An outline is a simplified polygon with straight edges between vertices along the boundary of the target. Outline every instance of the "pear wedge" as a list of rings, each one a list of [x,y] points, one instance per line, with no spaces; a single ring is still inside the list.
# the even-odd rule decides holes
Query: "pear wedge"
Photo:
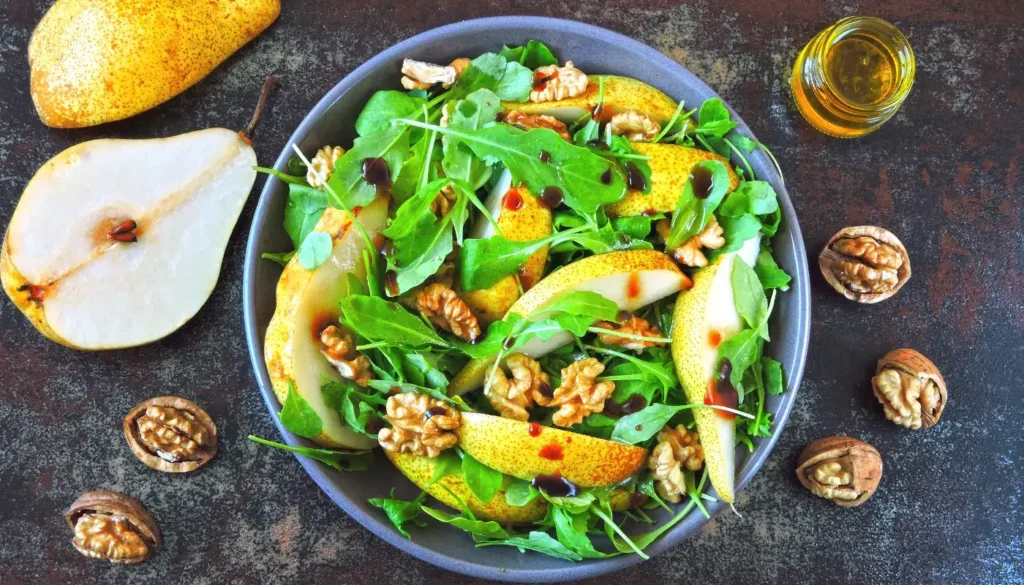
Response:
[[[544,202],[532,194],[522,185],[513,187],[511,174],[506,168],[500,176],[485,203],[503,237],[513,241],[528,241],[542,238],[551,234],[552,228],[551,211]],[[508,276],[490,288],[462,293],[464,300],[483,325],[502,319],[510,307],[520,296],[520,286],[514,276]],[[519,279],[524,290],[528,290],[543,277],[547,259],[548,246],[538,249],[520,268]],[[494,224],[481,216],[470,232],[470,237],[480,239],[490,238],[497,233]]]
[[[280,0],[189,1],[172,0],[57,0],[43,17],[32,35],[28,48],[28,59],[31,70],[31,96],[41,119],[48,127],[77,128],[123,119],[149,109],[174,97],[203,78],[233,53],[258,35],[276,19],[280,11]]]
[[[691,286],[691,281],[666,254],[652,250],[632,250],[615,252],[587,257],[562,267],[548,275],[524,295],[509,309],[509,313],[529,315],[552,303],[565,294],[576,291],[593,291],[617,303],[621,310],[633,311]],[[481,386],[490,367],[494,362],[490,357],[470,361],[451,382],[448,389],[449,394],[460,395]],[[537,358],[571,341],[571,335],[565,332],[556,334],[547,340],[533,339],[522,345],[518,352]]]
[[[695,273],[693,287],[679,295],[674,311],[671,349],[677,375],[688,400],[694,404],[703,404],[708,387],[713,382],[720,343],[739,333],[743,327],[741,319],[735,308],[731,279],[733,264],[738,261],[753,265],[758,255],[760,236],[745,242],[740,250],[722,255],[709,265]],[[705,456],[705,462],[711,482],[721,499],[729,504],[735,501],[735,420],[711,408],[692,409]]]
[[[697,163],[709,160],[717,160],[724,163],[729,174],[730,180],[729,193],[739,186],[739,178],[727,160],[716,154],[704,150],[671,144],[632,142],[633,148],[640,154],[650,157],[648,163],[651,169],[651,191],[646,194],[640,191],[629,190],[623,199],[607,207],[606,211],[608,215],[614,217],[648,215],[659,213],[670,213],[675,209],[692,167]]]
[[[631,110],[647,114],[663,125],[673,117],[678,103],[663,92],[648,84],[632,78],[612,75],[589,75],[587,89],[578,96],[561,100],[538,103],[530,102],[502,102],[506,111],[519,110],[529,114],[541,114],[550,115],[567,124],[571,124],[592,111],[598,103],[602,80],[604,89],[603,110],[606,115]]]
[[[69,347],[92,350],[131,347],[155,341],[177,330],[201,309],[216,284],[227,242],[254,182],[256,157],[252,147],[235,132],[227,129],[209,129],[167,138],[144,140],[96,140],[75,145],[46,162],[27,185],[9,224],[0,254],[0,276],[5,292],[45,337]]]
[[[452,492],[461,499],[477,518],[484,520],[493,520],[503,524],[531,524],[543,518],[547,510],[547,502],[542,498],[536,498],[524,506],[512,506],[506,502],[503,490],[498,491],[490,501],[485,503],[478,499],[470,489],[460,474],[449,474],[428,487],[437,467],[436,459],[407,454],[384,451],[393,464],[416,485],[444,504],[457,511],[461,511],[462,507]]]
[[[457,430],[460,447],[468,454],[486,466],[520,479],[531,480],[540,475],[559,475],[581,487],[597,487],[618,483],[637,473],[644,463],[648,452],[643,448],[517,420],[478,413],[463,413],[461,426]]]
[[[343,211],[328,207],[313,230],[332,235],[333,247],[331,256],[313,271],[305,270],[294,256],[286,266],[278,282],[275,312],[268,326],[265,341],[265,354],[268,371],[275,393],[282,405],[287,395],[289,381],[293,382],[297,392],[319,414],[324,430],[314,441],[328,447],[356,449],[372,449],[377,443],[343,424],[338,414],[326,406],[320,391],[323,379],[340,380],[340,375],[321,353],[319,334],[326,326],[337,323],[339,311],[337,301],[348,292],[348,273],[365,280],[365,269],[362,257],[365,240]],[[386,226],[389,200],[383,195],[357,212],[357,219],[371,238]]]

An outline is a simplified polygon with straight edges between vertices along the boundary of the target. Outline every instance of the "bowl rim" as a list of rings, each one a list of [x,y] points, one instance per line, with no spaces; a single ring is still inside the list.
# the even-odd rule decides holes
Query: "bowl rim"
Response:
[[[272,168],[284,171],[292,153],[291,144],[299,144],[331,106],[372,72],[405,55],[422,43],[451,35],[486,31],[514,26],[527,26],[568,31],[582,35],[611,40],[645,59],[693,78],[694,89],[715,96],[719,95],[689,70],[653,48],[620,33],[574,20],[534,16],[497,16],[462,21],[421,32],[380,52],[359,66],[333,86],[306,115],[289,138]],[[306,472],[329,498],[366,529],[393,546],[419,559],[448,570],[474,577],[513,582],[556,582],[594,577],[627,568],[644,560],[635,554],[567,563],[563,567],[539,569],[504,569],[455,558],[403,537],[381,518],[364,512],[332,482],[334,471],[311,459],[295,455]],[[775,419],[772,435],[760,441],[736,479],[736,492],[740,492],[761,468],[785,427],[802,380],[809,347],[811,310],[807,254],[794,208],[781,177],[772,181],[778,193],[780,206],[789,228],[790,241],[785,244],[793,249],[796,265],[790,291],[795,296],[796,308],[795,346],[797,368],[787,374],[786,392]],[[285,443],[302,446],[304,441],[284,428],[278,415],[279,404],[270,383],[254,305],[256,290],[256,264],[262,261],[257,241],[265,225],[277,179],[270,175],[264,184],[249,230],[243,274],[243,316],[248,352],[264,402]],[[686,519],[666,532],[644,551],[652,557],[682,542],[710,520],[701,517],[694,528],[688,529]],[[740,132],[756,139],[741,117],[725,102]],[[719,501],[706,506],[712,518],[727,507]],[[758,150],[748,155],[748,159],[761,158],[763,164],[770,166],[763,152]],[[519,554],[511,548],[508,554]]]

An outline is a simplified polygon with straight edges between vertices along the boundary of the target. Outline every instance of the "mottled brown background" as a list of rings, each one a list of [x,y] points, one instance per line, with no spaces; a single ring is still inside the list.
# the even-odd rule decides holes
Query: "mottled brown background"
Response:
[[[283,82],[256,136],[260,161],[271,163],[294,127],[328,89],[361,62],[401,39],[448,22],[496,14],[541,14],[579,19],[624,32],[671,56],[717,89],[779,157],[812,255],[843,225],[869,223],[887,227],[904,239],[913,260],[914,277],[898,296],[877,306],[856,306],[831,291],[814,269],[812,349],[796,409],[773,455],[736,504],[744,518],[724,514],[691,540],[651,561],[593,583],[1024,583],[1024,439],[1020,436],[1024,413],[1024,245],[1020,172],[1024,126],[1024,9],[1019,0],[871,1],[722,0],[685,5],[664,1],[541,1],[285,0],[282,17],[270,30],[185,94],[133,120],[82,131],[47,130],[36,118],[29,97],[25,47],[49,0],[7,0],[0,8],[0,215],[5,225],[27,180],[44,161],[72,143],[99,137],[158,137],[211,126],[242,127],[264,74],[275,72]],[[243,249],[261,178],[230,241],[220,283],[208,304],[188,326],[160,343],[129,351],[82,353],[54,345],[37,334],[5,298],[0,309],[0,583],[99,584],[349,583],[396,584],[452,583],[468,581],[397,552],[348,518],[319,491],[291,455],[256,447],[243,438],[250,433],[277,438],[255,385],[242,332],[241,283]],[[901,112],[881,132],[856,141],[838,141],[815,132],[794,112],[784,79],[797,50],[819,29],[852,13],[878,15],[894,21],[908,36],[918,57],[917,83]],[[143,467],[129,452],[120,431],[121,416],[143,398],[172,392],[203,404],[221,428],[222,449],[213,465],[187,478],[161,474]],[[118,567],[84,558],[73,550],[61,514],[80,492],[96,488],[120,489],[146,502],[164,531],[166,549],[139,567]],[[887,466],[878,494],[860,509],[844,510],[810,496],[799,487],[792,472],[797,454],[808,440],[845,432],[877,445]],[[938,427],[912,433],[886,422],[868,388],[874,361],[890,348],[915,346],[941,366],[950,387],[950,405]]]

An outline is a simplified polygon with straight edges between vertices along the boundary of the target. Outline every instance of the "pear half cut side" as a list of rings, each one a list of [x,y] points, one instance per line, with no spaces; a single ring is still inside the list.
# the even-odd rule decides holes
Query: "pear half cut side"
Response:
[[[135,140],[94,140],[71,147],[44,164],[27,186],[10,221],[0,256],[0,273],[5,291],[39,331],[54,341],[74,348],[93,350],[131,347],[155,341],[177,330],[198,312],[215,288],[227,242],[256,178],[254,150],[236,132],[225,129],[209,129],[161,139]]]

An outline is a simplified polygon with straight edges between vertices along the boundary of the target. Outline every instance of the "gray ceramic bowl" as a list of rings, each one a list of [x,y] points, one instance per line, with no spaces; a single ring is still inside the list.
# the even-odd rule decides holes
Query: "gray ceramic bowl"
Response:
[[[351,144],[354,119],[373,91],[398,88],[400,64],[404,57],[443,63],[535,39],[545,42],[563,59],[571,59],[585,72],[629,75],[656,86],[674,98],[695,105],[716,94],[693,74],[655,50],[617,33],[576,22],[536,17],[498,17],[461,22],[422,33],[377,55],[339,82],[309,113],[284,147],[274,168],[284,170],[294,142],[310,157],[323,144]],[[395,486],[400,496],[411,498],[419,491],[381,456],[370,472],[341,474],[306,458],[298,457],[310,476],[340,507],[369,530],[400,549],[433,564],[472,576],[519,582],[551,582],[591,577],[630,566],[641,560],[634,555],[572,563],[504,547],[475,548],[471,539],[459,530],[432,522],[429,528],[412,530],[413,540],[407,540],[394,529],[381,511],[367,504],[367,498],[384,496]],[[808,345],[810,309],[807,260],[794,209],[768,158],[756,151],[749,159],[758,177],[770,179],[779,195],[785,219],[774,241],[776,260],[794,277],[791,290],[779,296],[771,326],[773,341],[766,351],[783,364],[789,385],[784,395],[771,398],[768,406],[775,415],[774,435],[758,442],[753,454],[742,449],[739,458],[738,489],[742,489],[762,465],[787,421],[801,380]],[[290,243],[281,225],[288,190],[281,181],[269,179],[253,219],[247,250],[244,280],[244,316],[249,351],[263,398],[285,441],[296,446],[305,442],[282,427],[277,415],[280,407],[272,391],[265,364],[263,348],[264,334],[275,307],[275,288],[281,270],[275,263],[259,259],[262,252],[286,250]],[[707,521],[695,511],[645,551],[652,556],[679,544]],[[750,136],[749,128],[741,121],[738,131]],[[709,511],[717,514],[723,506],[711,505]],[[650,528],[636,527],[637,533]]]

